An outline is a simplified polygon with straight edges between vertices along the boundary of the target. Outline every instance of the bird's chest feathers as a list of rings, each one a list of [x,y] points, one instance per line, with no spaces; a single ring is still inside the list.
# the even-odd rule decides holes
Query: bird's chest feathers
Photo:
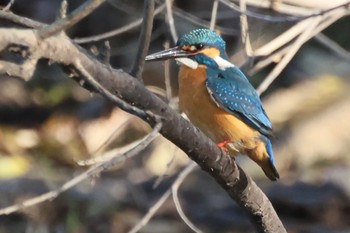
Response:
[[[250,128],[237,118],[216,105],[216,104],[211,98],[206,86],[206,69],[201,67],[193,69],[181,65],[179,75],[179,100],[180,108],[188,117],[191,121],[212,139],[217,142],[233,139],[241,139],[253,136]]]
[[[206,133],[209,137],[213,138],[215,136],[208,134],[212,134],[208,124],[211,117],[210,114],[212,115],[214,110],[217,110],[217,108],[212,101],[206,88],[206,69],[200,67],[196,69],[192,69],[183,65],[180,67],[179,78],[179,102],[180,108],[188,117],[194,124]]]

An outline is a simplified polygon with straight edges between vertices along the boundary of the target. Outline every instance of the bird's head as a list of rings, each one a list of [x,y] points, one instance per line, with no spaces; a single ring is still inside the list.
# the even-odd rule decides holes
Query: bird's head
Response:
[[[151,61],[171,59],[175,59],[181,64],[189,67],[195,69],[201,66],[208,66],[212,68],[218,68],[224,70],[229,67],[235,66],[227,60],[228,58],[225,51],[225,42],[219,35],[212,31],[208,29],[196,29],[182,36],[177,42],[175,47],[146,56],[146,61]]]

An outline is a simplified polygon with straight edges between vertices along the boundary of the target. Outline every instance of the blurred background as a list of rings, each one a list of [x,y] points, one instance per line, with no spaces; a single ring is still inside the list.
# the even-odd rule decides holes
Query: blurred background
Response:
[[[239,164],[257,183],[270,199],[288,232],[350,232],[350,132],[350,64],[350,46],[350,17],[343,17],[324,30],[322,35],[305,43],[291,61],[262,96],[265,108],[273,123],[276,138],[273,142],[277,166],[282,179],[271,183],[256,164],[244,157],[237,158]],[[78,165],[77,161],[89,159],[111,149],[124,146],[140,138],[150,132],[150,127],[139,119],[120,110],[104,99],[83,89],[72,80],[56,65],[42,59],[32,80],[25,82],[16,78],[0,76],[0,209],[60,187],[66,181],[89,168]],[[52,201],[43,203],[6,216],[0,216],[0,233],[15,232],[128,232],[172,184],[177,174],[189,161],[186,155],[167,140],[159,136],[147,149],[137,156],[98,176],[83,182]],[[255,232],[245,212],[235,204],[210,176],[197,169],[186,178],[179,190],[181,204],[188,218],[203,232]],[[67,32],[70,37],[79,40],[123,27],[142,18],[143,1],[109,0],[89,16]],[[246,55],[241,38],[239,11],[220,3],[215,28],[227,42],[227,50],[234,63],[240,65],[256,88],[275,67],[279,59],[256,71],[256,66],[264,57],[250,57]],[[290,18],[269,8],[258,7],[268,4],[277,4],[285,1],[258,0],[255,7],[247,7],[252,13],[273,18],[248,17],[250,39],[254,49],[269,42],[280,34],[298,23],[302,18]],[[175,0],[173,6],[174,23],[178,36],[195,28],[209,27],[213,0]],[[111,63],[113,67],[129,71],[135,59],[140,25],[107,39],[111,47]],[[146,85],[176,108],[177,82],[177,65],[170,62],[170,85],[165,85],[163,62],[147,63],[142,76]],[[162,233],[192,232],[180,218],[172,199],[168,198],[141,232]],[[50,24],[57,18],[61,0],[16,0],[11,9],[16,14]],[[174,45],[164,7],[155,17],[150,53],[162,50],[166,44]],[[105,39],[80,44],[89,51],[98,51]],[[70,11],[82,4],[84,0],[68,0]],[[1,27],[21,27],[1,19]],[[5,6],[9,1],[0,0],[0,6]],[[156,7],[161,7],[163,1],[158,1]]]

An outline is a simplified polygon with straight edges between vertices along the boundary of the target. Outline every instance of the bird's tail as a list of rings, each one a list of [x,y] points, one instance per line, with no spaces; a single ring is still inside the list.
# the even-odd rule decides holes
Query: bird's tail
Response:
[[[274,159],[272,147],[270,140],[266,138],[266,140],[260,141],[260,142],[257,146],[257,147],[251,150],[247,151],[248,156],[253,160],[261,167],[265,174],[270,180],[274,181],[278,179],[279,179],[279,174],[274,164]]]

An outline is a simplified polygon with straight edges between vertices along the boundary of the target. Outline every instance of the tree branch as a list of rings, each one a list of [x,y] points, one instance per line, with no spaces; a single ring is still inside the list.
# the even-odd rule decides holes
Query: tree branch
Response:
[[[77,23],[88,15],[103,3],[104,3],[105,0],[88,0],[75,10],[69,15],[68,14],[65,18],[61,18],[56,21],[52,24],[46,27],[45,27],[38,31],[38,36],[42,38],[43,39],[58,33],[67,29],[71,27]]]
[[[138,154],[148,146],[157,136],[162,125],[161,121],[155,125],[155,126],[151,133],[150,133],[136,143],[134,143],[132,148],[127,151],[119,154],[114,153],[114,156],[108,160],[94,165],[84,172],[70,180],[66,182],[59,188],[27,200],[21,203],[0,209],[0,215],[9,214],[22,209],[32,206],[36,205],[45,201],[52,200],[62,193],[75,186],[85,180],[99,173],[108,169],[125,160]]]
[[[210,174],[242,208],[246,209],[250,215],[259,232],[286,232],[282,224],[268,199],[251,178],[246,175],[229,156],[219,149],[216,144],[189,122],[184,119],[161,100],[145,88],[143,84],[133,77],[121,70],[113,69],[106,65],[90,57],[84,50],[73,43],[68,37],[63,34],[57,34],[42,40],[42,38],[38,37],[36,31],[27,29],[0,29],[0,51],[5,49],[14,44],[22,46],[38,56],[60,64],[66,67],[73,67],[81,73],[77,81],[83,80],[93,86],[96,90],[100,91],[99,87],[95,85],[97,82],[110,93],[121,99],[146,112],[161,116],[163,120],[163,126],[160,133],[175,144],[181,149],[204,170]],[[146,116],[139,116],[153,126],[157,123],[153,118],[148,115]],[[108,94],[101,93],[107,98],[113,101]],[[8,69],[4,66],[2,69],[2,73]],[[90,82],[92,77],[96,82]],[[87,72],[80,72],[83,70]]]
[[[105,39],[122,34],[123,33],[133,29],[137,27],[142,24],[143,20],[144,19],[140,18],[120,28],[97,35],[81,38],[75,38],[74,40],[75,42],[80,44],[84,43],[88,43],[98,41]],[[158,7],[156,8],[154,12],[154,16],[158,14],[165,9],[165,2]]]
[[[152,30],[153,26],[153,20],[154,16],[155,0],[145,0],[144,3],[144,10],[143,21],[139,38],[139,43],[138,41],[139,46],[137,52],[136,59],[132,68],[130,74],[135,77],[139,80],[142,81],[142,75],[143,67],[145,62],[145,58],[148,52],[150,43]]]

